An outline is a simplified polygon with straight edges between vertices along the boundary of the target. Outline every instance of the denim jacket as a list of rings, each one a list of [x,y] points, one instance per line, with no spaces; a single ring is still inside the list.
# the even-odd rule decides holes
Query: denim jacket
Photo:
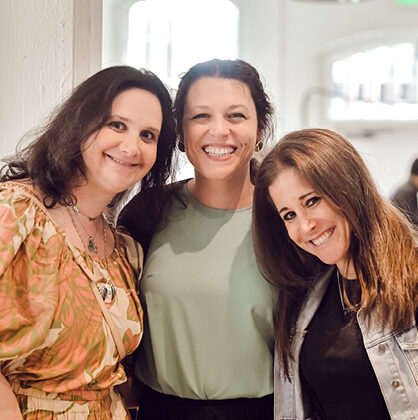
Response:
[[[411,321],[410,327],[396,334],[384,329],[374,326],[376,318],[372,314],[368,325],[360,310],[357,314],[357,320],[363,336],[363,341],[370,361],[375,373],[390,415],[392,420],[418,420],[418,334],[415,320]],[[335,269],[334,265],[316,278],[313,284],[313,288],[309,291],[303,304],[296,323],[292,346],[295,361],[289,361],[290,383],[284,375],[280,359],[276,351],[274,372],[275,420],[309,420],[311,415],[309,401],[302,393],[299,372],[299,358],[304,338],[308,326],[320,304]]]

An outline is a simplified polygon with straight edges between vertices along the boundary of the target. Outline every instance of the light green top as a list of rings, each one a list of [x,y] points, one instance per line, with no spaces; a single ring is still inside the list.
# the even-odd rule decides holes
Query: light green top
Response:
[[[262,277],[258,271],[253,250],[251,234],[251,207],[235,210],[223,210],[211,208],[203,205],[193,198],[183,185],[181,195],[187,207],[174,198],[169,214],[168,226],[154,235],[147,258],[141,285],[141,299],[146,308],[143,338],[136,367],[136,374],[144,383],[160,392],[195,399],[223,399],[245,397],[260,397],[273,393],[273,304],[274,290]]]

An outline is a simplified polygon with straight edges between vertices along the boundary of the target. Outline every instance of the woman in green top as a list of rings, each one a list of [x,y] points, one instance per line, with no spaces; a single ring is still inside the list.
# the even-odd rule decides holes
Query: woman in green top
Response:
[[[240,60],[211,60],[194,66],[182,77],[175,102],[179,150],[185,151],[195,170],[195,178],[167,186],[164,191],[151,191],[134,197],[122,212],[119,221],[147,250],[144,274],[141,284],[141,296],[146,312],[144,340],[136,358],[136,375],[146,386],[143,396],[139,401],[141,420],[182,419],[268,420],[273,418],[272,390],[273,356],[273,289],[260,275],[255,261],[251,235],[251,217],[253,193],[250,170],[253,154],[262,148],[264,137],[271,131],[273,110],[256,70],[249,64]],[[149,212],[151,202],[155,210]]]

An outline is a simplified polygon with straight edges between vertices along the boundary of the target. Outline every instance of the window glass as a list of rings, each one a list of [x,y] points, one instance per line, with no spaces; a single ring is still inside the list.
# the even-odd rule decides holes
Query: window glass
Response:
[[[418,60],[418,49],[416,44],[410,43],[401,43],[403,44],[381,46],[363,51],[359,51],[337,60],[332,63],[332,98],[330,102],[329,113],[330,118],[336,120],[418,120],[418,76],[417,72]]]
[[[239,10],[231,0],[141,0],[131,6],[129,14],[129,26],[127,58],[127,63],[135,67],[145,67],[156,73],[164,82],[173,87],[178,85],[178,77],[190,67],[196,63],[214,58],[224,58],[233,59],[238,57]]]

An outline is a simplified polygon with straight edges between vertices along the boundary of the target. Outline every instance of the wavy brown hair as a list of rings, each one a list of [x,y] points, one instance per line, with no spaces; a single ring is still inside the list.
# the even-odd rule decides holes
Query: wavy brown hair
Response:
[[[417,283],[418,271],[417,238],[416,233],[403,215],[380,195],[365,164],[351,143],[333,131],[322,129],[305,129],[285,135],[263,161],[257,176],[253,212],[253,230],[255,251],[261,273],[271,282],[279,286],[280,297],[276,312],[277,347],[281,355],[285,372],[288,377],[288,360],[292,359],[291,346],[292,331],[303,299],[312,284],[313,277],[326,267],[316,257],[296,246],[289,237],[286,228],[271,199],[268,189],[279,173],[286,168],[295,168],[313,187],[317,193],[322,195],[342,213],[351,227],[351,234],[348,257],[353,262],[361,290],[361,306],[367,318],[373,310],[378,312],[380,325],[389,326],[393,332],[409,327],[417,309],[418,297]]]
[[[172,100],[170,94],[159,78],[153,73],[145,69],[137,69],[127,66],[113,66],[100,71],[81,83],[51,117],[49,123],[39,130],[32,143],[21,150],[18,148],[16,154],[2,160],[7,163],[2,167],[0,181],[14,180],[29,178],[40,187],[45,195],[44,204],[51,209],[58,203],[64,205],[76,202],[71,192],[77,182],[85,180],[85,166],[81,152],[82,146],[91,134],[103,127],[110,116],[113,101],[121,93],[134,87],[148,91],[157,97],[162,109],[163,121],[158,141],[156,162],[141,182],[141,190],[163,185],[172,174],[175,148],[175,127],[172,112]],[[114,205],[119,202],[123,195],[118,193],[112,203]]]

